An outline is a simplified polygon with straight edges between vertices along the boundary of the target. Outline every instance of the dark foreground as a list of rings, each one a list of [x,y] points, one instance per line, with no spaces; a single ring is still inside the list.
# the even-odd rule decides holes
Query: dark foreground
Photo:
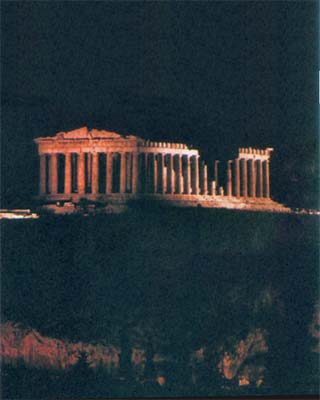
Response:
[[[190,209],[136,209],[129,214],[91,217],[48,217],[37,220],[11,221],[2,222],[2,266],[1,299],[2,322],[11,321],[35,329],[45,336],[75,342],[112,344],[120,349],[119,363],[111,373],[101,365],[93,369],[85,353],[79,355],[78,361],[71,369],[49,370],[38,367],[36,353],[33,365],[20,358],[14,365],[5,363],[2,368],[2,389],[4,398],[166,396],[190,396],[264,394],[312,394],[318,391],[319,364],[316,349],[319,336],[319,326],[314,313],[319,300],[318,285],[318,217],[305,215],[250,213],[218,210]],[[135,346],[144,352],[140,363],[132,363],[132,350]]]

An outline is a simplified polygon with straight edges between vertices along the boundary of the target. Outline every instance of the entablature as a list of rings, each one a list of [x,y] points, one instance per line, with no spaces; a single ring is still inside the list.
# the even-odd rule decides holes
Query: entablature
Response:
[[[238,155],[238,159],[242,159],[251,160],[251,159],[265,161],[269,160],[270,158],[271,153],[274,149],[269,147],[265,149],[259,149],[248,147],[250,148],[239,148]]]

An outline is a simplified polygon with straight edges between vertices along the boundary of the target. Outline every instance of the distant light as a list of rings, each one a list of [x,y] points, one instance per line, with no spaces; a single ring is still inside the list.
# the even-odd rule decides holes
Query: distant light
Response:
[[[39,215],[28,210],[22,209],[24,210],[14,210],[4,209],[0,209],[0,219],[34,219],[39,218]]]

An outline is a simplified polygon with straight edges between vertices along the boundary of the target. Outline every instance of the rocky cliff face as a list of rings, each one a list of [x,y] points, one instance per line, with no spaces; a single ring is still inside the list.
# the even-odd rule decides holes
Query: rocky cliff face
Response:
[[[37,330],[24,328],[19,324],[8,322],[1,325],[0,348],[0,356],[4,363],[14,366],[23,361],[28,366],[44,369],[67,370],[78,362],[80,356],[85,352],[89,365],[93,368],[102,367],[111,374],[119,370],[121,349],[111,344],[72,342],[43,336]],[[211,369],[212,378],[216,372],[223,379],[237,386],[246,386],[251,385],[258,387],[265,384],[266,365],[264,357],[269,351],[267,331],[262,329],[252,329],[245,338],[233,337],[231,343],[226,337],[225,344],[214,350],[217,357],[215,363],[211,368],[207,362],[213,348],[200,347],[197,351],[190,352],[189,365],[192,371],[190,378],[194,384],[198,384],[202,372],[207,369],[206,375]],[[131,348],[131,364],[137,378],[143,379],[148,356],[145,348]],[[310,325],[309,332],[312,339],[311,353],[319,353],[319,306],[315,306],[314,317]],[[156,379],[169,379],[161,368],[162,363],[172,362],[172,357],[158,353],[154,353],[152,359],[156,372]]]
[[[112,345],[92,344],[79,342],[74,343],[44,336],[35,330],[23,328],[18,324],[7,322],[1,326],[0,349],[0,355],[6,364],[17,365],[21,359],[25,364],[33,367],[49,369],[67,369],[76,364],[81,353],[86,353],[89,364],[93,368],[102,366],[111,373],[119,368],[120,354],[120,349]],[[220,349],[220,361],[217,367],[224,378],[228,380],[239,379],[239,384],[246,384],[262,382],[263,378],[263,366],[247,363],[258,354],[262,354],[268,351],[265,332],[258,330],[248,334],[247,338],[237,341],[233,349]],[[131,358],[132,365],[138,375],[142,374],[146,361],[146,353],[144,349],[138,348],[133,348]],[[205,349],[201,348],[191,355],[190,361],[194,372],[203,364]],[[155,364],[166,360],[158,354],[155,354],[154,359]]]
[[[234,345],[234,348],[223,352],[218,366],[221,373],[225,378],[229,380],[237,378],[240,386],[244,385],[248,385],[251,383],[255,383],[259,387],[263,382],[263,374],[265,367],[260,363],[255,363],[254,358],[259,355],[264,354],[268,351],[268,348],[266,340],[266,332],[258,329],[248,334],[246,338],[239,341]]]
[[[81,343],[83,342],[74,343],[53,338],[45,337],[35,330],[22,328],[19,324],[14,324],[10,322],[6,322],[1,326],[0,349],[0,356],[5,363],[16,364],[22,359],[27,365],[43,368],[66,369],[75,364],[79,357],[80,353],[85,352],[91,365],[94,367],[102,365],[110,371],[118,367],[120,350],[111,345],[107,346],[98,344]]]

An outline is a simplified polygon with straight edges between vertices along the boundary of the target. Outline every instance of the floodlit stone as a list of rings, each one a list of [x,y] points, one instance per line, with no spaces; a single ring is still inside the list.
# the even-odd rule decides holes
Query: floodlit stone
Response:
[[[93,202],[101,202],[123,205],[129,201],[143,198],[155,201],[162,201],[177,206],[190,206],[219,207],[242,209],[267,209],[272,203],[272,209],[283,207],[270,200],[270,180],[269,161],[272,148],[261,149],[239,148],[237,159],[227,161],[227,169],[219,171],[219,161],[214,162],[214,171],[207,171],[207,166],[200,160],[199,151],[182,143],[155,142],[132,135],[123,135],[113,132],[82,127],[68,132],[60,132],[52,137],[41,137],[34,140],[37,145],[40,159],[39,188],[39,197],[43,204],[49,204],[70,202],[76,205],[84,199]],[[208,184],[208,176],[214,175],[214,180]],[[212,196],[204,198],[209,192]]]

